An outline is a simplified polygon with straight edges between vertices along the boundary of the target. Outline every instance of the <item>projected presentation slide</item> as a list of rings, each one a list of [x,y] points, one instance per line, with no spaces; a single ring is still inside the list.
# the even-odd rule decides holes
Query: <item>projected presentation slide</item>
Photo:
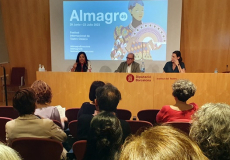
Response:
[[[128,53],[135,53],[135,60],[142,60],[165,61],[166,59],[167,24],[168,0],[151,0],[147,1],[63,1],[64,29],[64,56],[66,60],[75,60],[79,51],[85,51],[89,60],[125,60]]]

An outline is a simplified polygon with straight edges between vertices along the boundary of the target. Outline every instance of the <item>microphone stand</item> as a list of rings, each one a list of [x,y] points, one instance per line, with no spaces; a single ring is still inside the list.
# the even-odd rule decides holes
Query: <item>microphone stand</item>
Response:
[[[4,77],[4,88],[5,94],[6,106],[8,106],[8,102],[7,93],[6,80],[6,74],[5,67],[4,66],[0,66],[3,67]]]

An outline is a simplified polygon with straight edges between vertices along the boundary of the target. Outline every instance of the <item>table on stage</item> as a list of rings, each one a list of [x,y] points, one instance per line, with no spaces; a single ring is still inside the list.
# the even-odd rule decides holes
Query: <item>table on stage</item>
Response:
[[[122,99],[119,104],[118,108],[131,110],[132,116],[136,116],[139,111],[145,109],[161,109],[163,105],[174,104],[175,102],[174,98],[172,95],[172,84],[177,79],[187,79],[193,82],[198,87],[194,97],[189,99],[187,103],[194,102],[200,106],[208,102],[222,102],[230,104],[230,74],[224,73],[186,73],[182,74],[174,73],[131,73],[133,74],[125,73],[94,73],[72,72],[37,72],[36,74],[37,80],[43,80],[51,87],[53,96],[51,105],[60,105],[66,108],[80,108],[83,102],[89,102],[89,89],[92,82],[96,80],[100,80],[106,83],[111,83],[119,89],[121,93]]]

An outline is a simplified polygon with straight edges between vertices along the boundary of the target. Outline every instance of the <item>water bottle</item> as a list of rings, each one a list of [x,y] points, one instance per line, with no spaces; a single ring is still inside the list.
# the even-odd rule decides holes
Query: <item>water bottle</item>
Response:
[[[42,68],[40,63],[39,66],[38,71],[42,71]]]
[[[215,67],[214,73],[218,73],[217,67],[216,69]]]
[[[145,66],[144,61],[142,61],[141,68],[141,72],[144,73],[145,71]]]

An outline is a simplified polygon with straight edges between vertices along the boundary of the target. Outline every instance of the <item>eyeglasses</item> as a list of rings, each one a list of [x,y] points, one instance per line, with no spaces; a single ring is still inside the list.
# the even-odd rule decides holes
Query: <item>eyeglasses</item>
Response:
[[[132,58],[126,57],[127,60],[131,60],[135,58]]]

